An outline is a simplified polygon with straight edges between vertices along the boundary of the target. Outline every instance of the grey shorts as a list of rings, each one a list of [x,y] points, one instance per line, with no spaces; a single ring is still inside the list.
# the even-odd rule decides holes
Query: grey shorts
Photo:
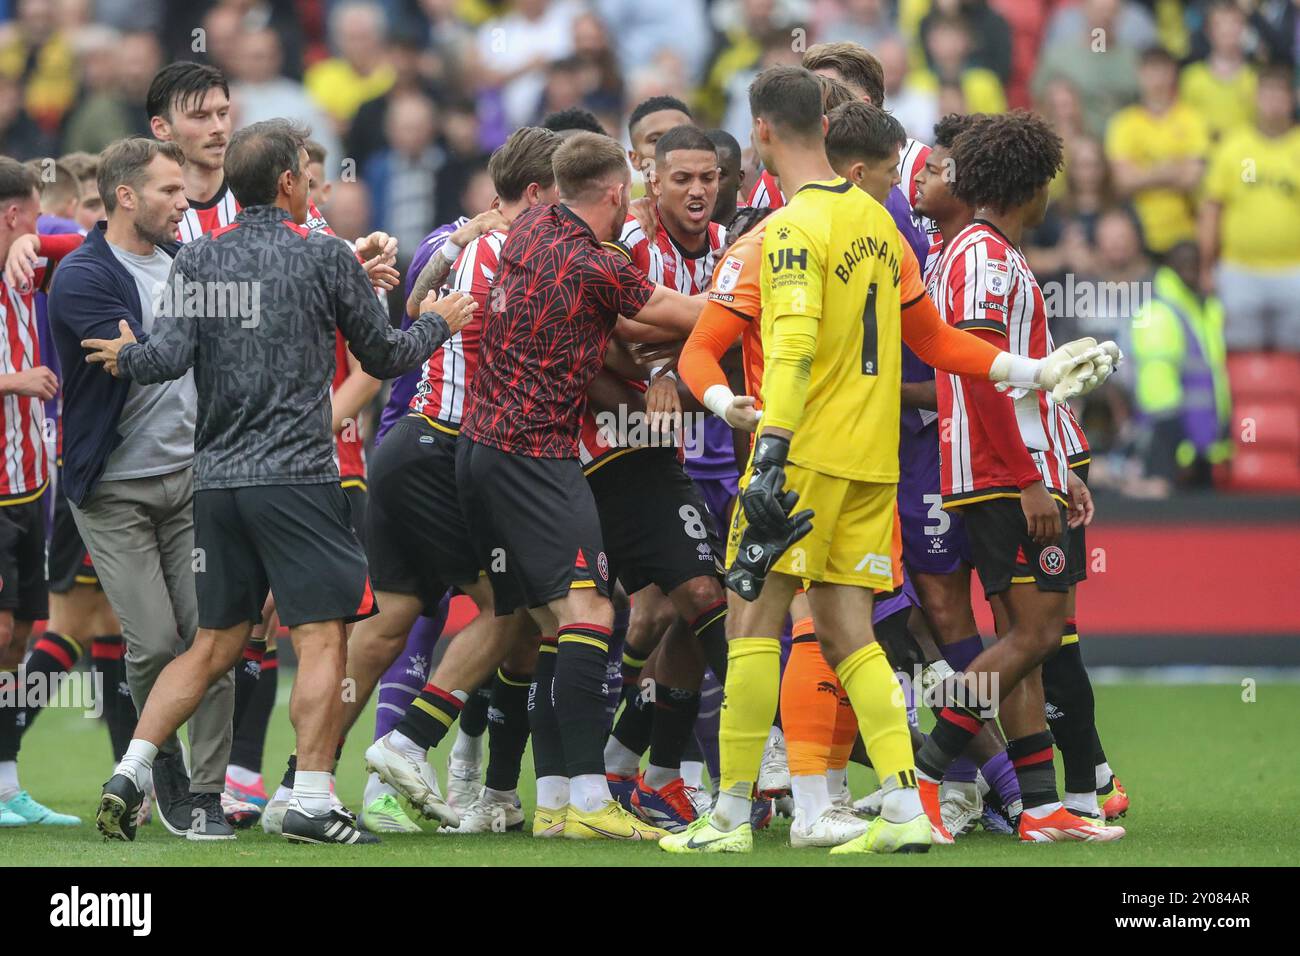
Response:
[[[1224,336],[1229,351],[1252,351],[1272,347],[1281,351],[1300,352],[1300,268],[1276,270],[1257,270],[1222,262],[1217,272],[1217,290],[1225,313]]]

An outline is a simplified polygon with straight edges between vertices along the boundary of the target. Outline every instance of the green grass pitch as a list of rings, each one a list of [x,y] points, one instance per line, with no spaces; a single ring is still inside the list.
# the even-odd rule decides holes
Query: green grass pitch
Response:
[[[1296,756],[1300,751],[1300,683],[1260,684],[1254,702],[1244,702],[1240,686],[1125,684],[1097,688],[1100,729],[1110,762],[1122,778],[1133,801],[1126,839],[1114,845],[1020,846],[1014,839],[977,832],[953,847],[936,848],[924,857],[855,857],[833,865],[920,866],[1001,865],[1137,865],[1232,866],[1294,865],[1300,854],[1292,813],[1300,801]],[[84,818],[80,828],[31,827],[0,830],[0,865],[123,866],[373,865],[377,866],[590,865],[828,865],[826,850],[792,850],[786,842],[786,820],[756,836],[755,852],[747,856],[676,857],[646,845],[534,840],[524,833],[451,838],[432,833],[385,837],[382,846],[354,848],[292,846],[257,829],[240,832],[237,841],[203,845],[172,837],[156,822],[142,829],[134,844],[104,842],[94,830],[93,819],[99,788],[112,769],[108,740],[103,724],[70,710],[45,712],[24,741],[20,762],[21,782],[38,800]],[[361,757],[373,724],[368,712],[345,748],[338,779],[341,797],[357,811],[364,781]],[[269,735],[265,771],[268,782],[278,778],[292,741],[287,714],[287,690],[292,671],[284,672]],[[872,787],[871,771],[854,766],[851,779],[856,796]],[[529,811],[533,793],[528,759],[520,793]],[[445,742],[433,765],[445,767]]]

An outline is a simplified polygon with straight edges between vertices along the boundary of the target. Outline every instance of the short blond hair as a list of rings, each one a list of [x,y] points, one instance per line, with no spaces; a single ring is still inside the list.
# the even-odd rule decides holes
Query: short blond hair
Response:
[[[552,160],[554,176],[562,199],[576,201],[592,198],[593,194],[616,176],[629,176],[627,159],[622,146],[610,137],[600,134],[583,132],[566,139],[555,151]]]
[[[880,61],[864,47],[857,43],[848,41],[817,43],[803,54],[802,66],[814,72],[824,69],[833,69],[844,82],[859,89],[877,106],[884,107],[884,72]]]

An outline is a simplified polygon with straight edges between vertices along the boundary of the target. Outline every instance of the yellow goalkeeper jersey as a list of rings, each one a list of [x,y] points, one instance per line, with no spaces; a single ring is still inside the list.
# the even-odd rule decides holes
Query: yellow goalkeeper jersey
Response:
[[[767,220],[762,271],[762,341],[768,364],[763,387],[763,426],[792,429],[790,462],[824,474],[860,481],[894,483],[898,480],[901,361],[901,308],[925,295],[916,261],[885,207],[843,178],[807,184]],[[816,334],[815,350],[808,365],[805,347],[780,375],[776,365],[790,340],[788,329]],[[806,334],[798,339],[806,347]]]

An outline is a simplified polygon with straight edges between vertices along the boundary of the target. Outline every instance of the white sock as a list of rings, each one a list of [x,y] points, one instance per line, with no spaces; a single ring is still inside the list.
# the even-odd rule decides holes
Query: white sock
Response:
[[[796,810],[801,816],[806,824],[810,824],[831,806],[830,792],[826,775],[822,774],[791,775],[791,790]]]
[[[459,727],[450,755],[451,759],[471,764],[477,764],[481,763],[484,735],[476,736],[470,736]]]
[[[509,804],[513,806],[518,806],[520,801],[517,794],[517,790],[513,789],[506,791],[500,791],[485,787],[483,793],[485,800],[495,803]]]
[[[703,781],[705,769],[705,764],[700,761],[683,761],[681,765],[681,775],[686,785],[698,789],[703,789],[704,784]]]
[[[925,812],[919,797],[919,789],[912,787],[900,787],[893,781],[885,787],[882,799],[881,817],[890,823],[904,823]]]
[[[586,813],[595,812],[612,800],[607,780],[604,774],[584,774],[569,778],[569,804]]]
[[[730,832],[742,825],[749,822],[751,802],[750,798],[738,796],[728,791],[724,791],[719,794],[717,802],[710,816],[710,822],[715,829],[724,832]],[[750,792],[747,784],[746,793]]]
[[[279,802],[287,801],[292,799],[293,793],[292,789],[282,784],[278,785],[272,800]]]
[[[326,771],[309,771],[297,770],[295,774],[292,796],[302,810],[310,815],[317,816],[328,813],[331,808],[330,794],[331,774]]]
[[[1042,819],[1050,815],[1063,806],[1060,802],[1053,802],[1044,805],[1033,807],[1024,807],[1023,813],[1033,819]]]
[[[1096,787],[1100,789],[1110,784],[1113,774],[1108,763],[1101,763],[1095,767],[1095,775]]]
[[[827,770],[826,777],[829,794],[838,794],[847,790],[847,767],[837,769],[831,768]]]
[[[1064,795],[1063,804],[1068,810],[1091,817],[1099,817],[1100,813],[1096,792],[1080,793],[1067,792]]]
[[[536,779],[536,798],[538,806],[553,810],[564,809],[570,802],[570,792],[569,779],[562,776],[543,776]]]
[[[251,787],[256,785],[261,782],[262,776],[259,772],[243,767],[231,764],[227,769],[227,776],[231,778],[234,782],[242,786]]]
[[[16,796],[20,791],[16,760],[0,761],[0,801],[6,802]]]
[[[126,752],[114,772],[129,776],[141,791],[147,791],[151,783],[152,775],[152,764],[158,753],[158,747],[144,739],[133,739],[129,744]]]
[[[641,755],[634,752],[621,743],[616,737],[611,734],[604,749],[604,757],[606,772],[625,777],[635,776],[639,769]]]
[[[397,797],[396,791],[382,781],[375,772],[368,775],[363,797],[363,805],[366,806],[386,794]]]
[[[772,725],[766,745],[767,749],[776,746],[784,746],[785,740],[782,728]]]
[[[650,764],[644,774],[643,780],[647,788],[657,790],[671,783],[682,776],[679,769],[661,767]]]
[[[427,751],[399,731],[395,730],[390,732],[387,738],[388,746],[395,751],[417,762],[424,762],[427,758]]]
[[[987,796],[991,789],[990,785],[987,782],[980,771],[977,771],[976,782],[981,798],[987,797]]]

